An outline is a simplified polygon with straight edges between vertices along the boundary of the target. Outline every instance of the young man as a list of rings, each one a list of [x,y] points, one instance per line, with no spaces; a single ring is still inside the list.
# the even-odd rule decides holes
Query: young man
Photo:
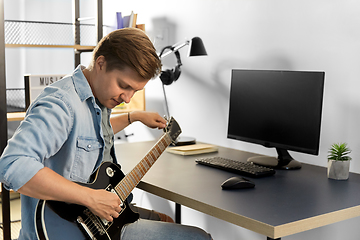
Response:
[[[144,88],[147,82],[161,72],[161,63],[151,42],[144,32],[137,29],[129,28],[114,31],[100,41],[94,50],[92,62],[89,67],[78,66],[73,73],[46,88],[32,104],[27,111],[25,118],[22,122],[0,158],[0,180],[8,188],[21,193],[22,215],[22,227],[19,240],[28,239],[35,240],[36,236],[34,224],[34,216],[37,199],[54,200],[77,204],[85,206],[98,216],[109,221],[119,216],[120,209],[120,200],[118,196],[105,190],[96,190],[78,185],[73,181],[82,182],[89,182],[91,174],[96,170],[103,161],[117,162],[113,146],[114,134],[135,121],[139,121],[151,128],[165,128],[166,121],[156,113],[138,111],[120,115],[110,118],[111,109],[123,102],[128,103],[135,92]],[[209,235],[197,228],[189,227],[171,223],[141,220],[126,226],[122,229],[122,239],[210,239]]]

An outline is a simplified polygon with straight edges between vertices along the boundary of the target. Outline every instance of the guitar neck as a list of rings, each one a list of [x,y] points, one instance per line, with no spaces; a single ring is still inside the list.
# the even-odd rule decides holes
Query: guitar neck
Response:
[[[155,162],[170,144],[172,140],[169,133],[165,133],[157,142],[153,147],[137,165],[114,187],[116,191],[123,201],[126,199],[134,188],[138,185],[140,181]]]

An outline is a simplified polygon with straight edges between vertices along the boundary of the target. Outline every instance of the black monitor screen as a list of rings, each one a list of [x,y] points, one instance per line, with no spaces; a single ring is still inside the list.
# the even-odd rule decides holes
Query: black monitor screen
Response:
[[[324,80],[324,72],[288,71],[272,70],[232,70],[230,97],[228,129],[228,138],[259,144],[268,147],[274,147],[279,151],[285,151],[290,150],[317,155],[319,147],[322,107]]]

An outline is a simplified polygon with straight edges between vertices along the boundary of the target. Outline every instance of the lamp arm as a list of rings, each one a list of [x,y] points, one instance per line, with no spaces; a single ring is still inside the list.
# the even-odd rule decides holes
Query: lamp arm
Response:
[[[159,56],[161,59],[164,58],[172,53],[177,51],[182,48],[185,47],[185,46],[190,44],[190,42],[191,41],[187,40],[185,42],[178,45],[176,44],[172,46],[173,49],[168,51],[160,56]]]
[[[167,113],[166,117],[170,118],[170,116],[168,104],[167,98],[165,90],[165,87],[163,83],[162,85],[163,92],[164,96],[165,104],[166,115]]]

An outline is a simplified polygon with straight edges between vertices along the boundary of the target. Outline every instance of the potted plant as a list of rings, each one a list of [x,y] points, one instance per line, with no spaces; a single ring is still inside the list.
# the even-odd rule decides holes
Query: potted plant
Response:
[[[328,178],[332,179],[341,180],[347,180],[349,176],[349,169],[351,157],[349,155],[352,151],[348,148],[347,143],[334,143],[330,148],[328,154],[328,168],[327,175],[328,173]]]

